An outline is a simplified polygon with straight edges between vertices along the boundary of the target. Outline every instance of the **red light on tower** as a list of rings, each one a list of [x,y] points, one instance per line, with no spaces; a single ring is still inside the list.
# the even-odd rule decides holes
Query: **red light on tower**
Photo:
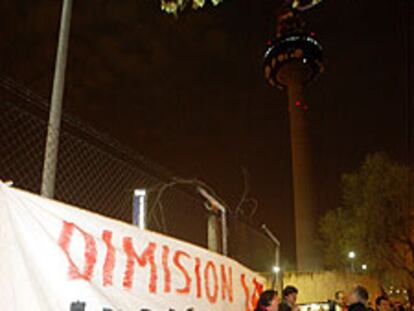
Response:
[[[295,105],[297,106],[295,107],[300,107],[301,105],[300,101],[296,101]]]

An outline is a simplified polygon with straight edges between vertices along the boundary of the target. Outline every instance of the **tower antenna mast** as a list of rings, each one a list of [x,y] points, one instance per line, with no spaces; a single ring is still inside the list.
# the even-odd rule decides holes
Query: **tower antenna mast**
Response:
[[[297,269],[301,271],[315,271],[321,268],[319,255],[316,244],[316,229],[317,223],[316,216],[317,200],[314,185],[312,156],[307,121],[309,107],[304,98],[304,87],[314,81],[324,70],[322,62],[322,47],[315,37],[315,33],[306,31],[306,24],[303,17],[303,13],[319,4],[321,0],[293,0],[284,2],[277,16],[276,37],[269,41],[264,58],[264,76],[269,85],[287,91],[289,100],[288,112],[289,110],[293,184]]]

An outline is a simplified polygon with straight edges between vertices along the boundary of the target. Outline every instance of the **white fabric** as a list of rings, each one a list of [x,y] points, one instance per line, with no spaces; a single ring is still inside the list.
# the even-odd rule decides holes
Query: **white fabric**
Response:
[[[140,230],[136,227],[64,204],[0,184],[0,310],[35,311],[76,311],[81,310],[92,311],[117,311],[121,310],[146,311],[251,311],[259,293],[262,289],[263,280],[251,271],[232,260],[196,246],[152,232]]]

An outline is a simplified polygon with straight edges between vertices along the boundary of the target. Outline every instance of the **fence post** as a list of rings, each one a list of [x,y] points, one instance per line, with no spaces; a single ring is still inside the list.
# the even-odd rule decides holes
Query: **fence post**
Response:
[[[219,211],[221,215],[221,248],[222,254],[226,256],[228,255],[227,232],[227,222],[226,211],[225,207],[221,204],[212,196],[208,192],[199,186],[198,189],[199,193],[209,202],[207,209],[212,209],[212,213],[208,219],[208,237],[209,249],[217,252],[218,250],[219,230],[217,218],[217,211]]]
[[[218,217],[216,208],[208,203],[206,203],[206,207],[209,212],[207,224],[207,241],[208,249],[215,252],[219,253],[220,251],[220,247],[219,242],[220,232],[218,224]]]

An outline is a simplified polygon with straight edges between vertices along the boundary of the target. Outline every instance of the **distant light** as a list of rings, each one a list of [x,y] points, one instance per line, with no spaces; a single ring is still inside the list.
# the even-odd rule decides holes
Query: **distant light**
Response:
[[[307,59],[305,57],[303,60],[303,63],[307,63]]]
[[[367,270],[367,266],[368,265],[364,264],[361,266],[362,270]]]
[[[311,36],[313,37],[317,35],[316,34],[315,32],[311,32],[310,35]]]
[[[350,251],[348,254],[348,256],[350,259],[354,259],[356,257],[356,253],[354,251]]]
[[[295,105],[297,106],[295,107],[300,107],[301,105],[300,101],[296,101]]]
[[[267,43],[267,45],[272,45],[273,41],[272,43],[272,40],[268,40]]]
[[[280,273],[281,269],[279,266],[274,266],[273,268],[273,272],[277,274]]]
[[[308,105],[304,105],[303,108],[305,111],[308,111],[309,108]]]

